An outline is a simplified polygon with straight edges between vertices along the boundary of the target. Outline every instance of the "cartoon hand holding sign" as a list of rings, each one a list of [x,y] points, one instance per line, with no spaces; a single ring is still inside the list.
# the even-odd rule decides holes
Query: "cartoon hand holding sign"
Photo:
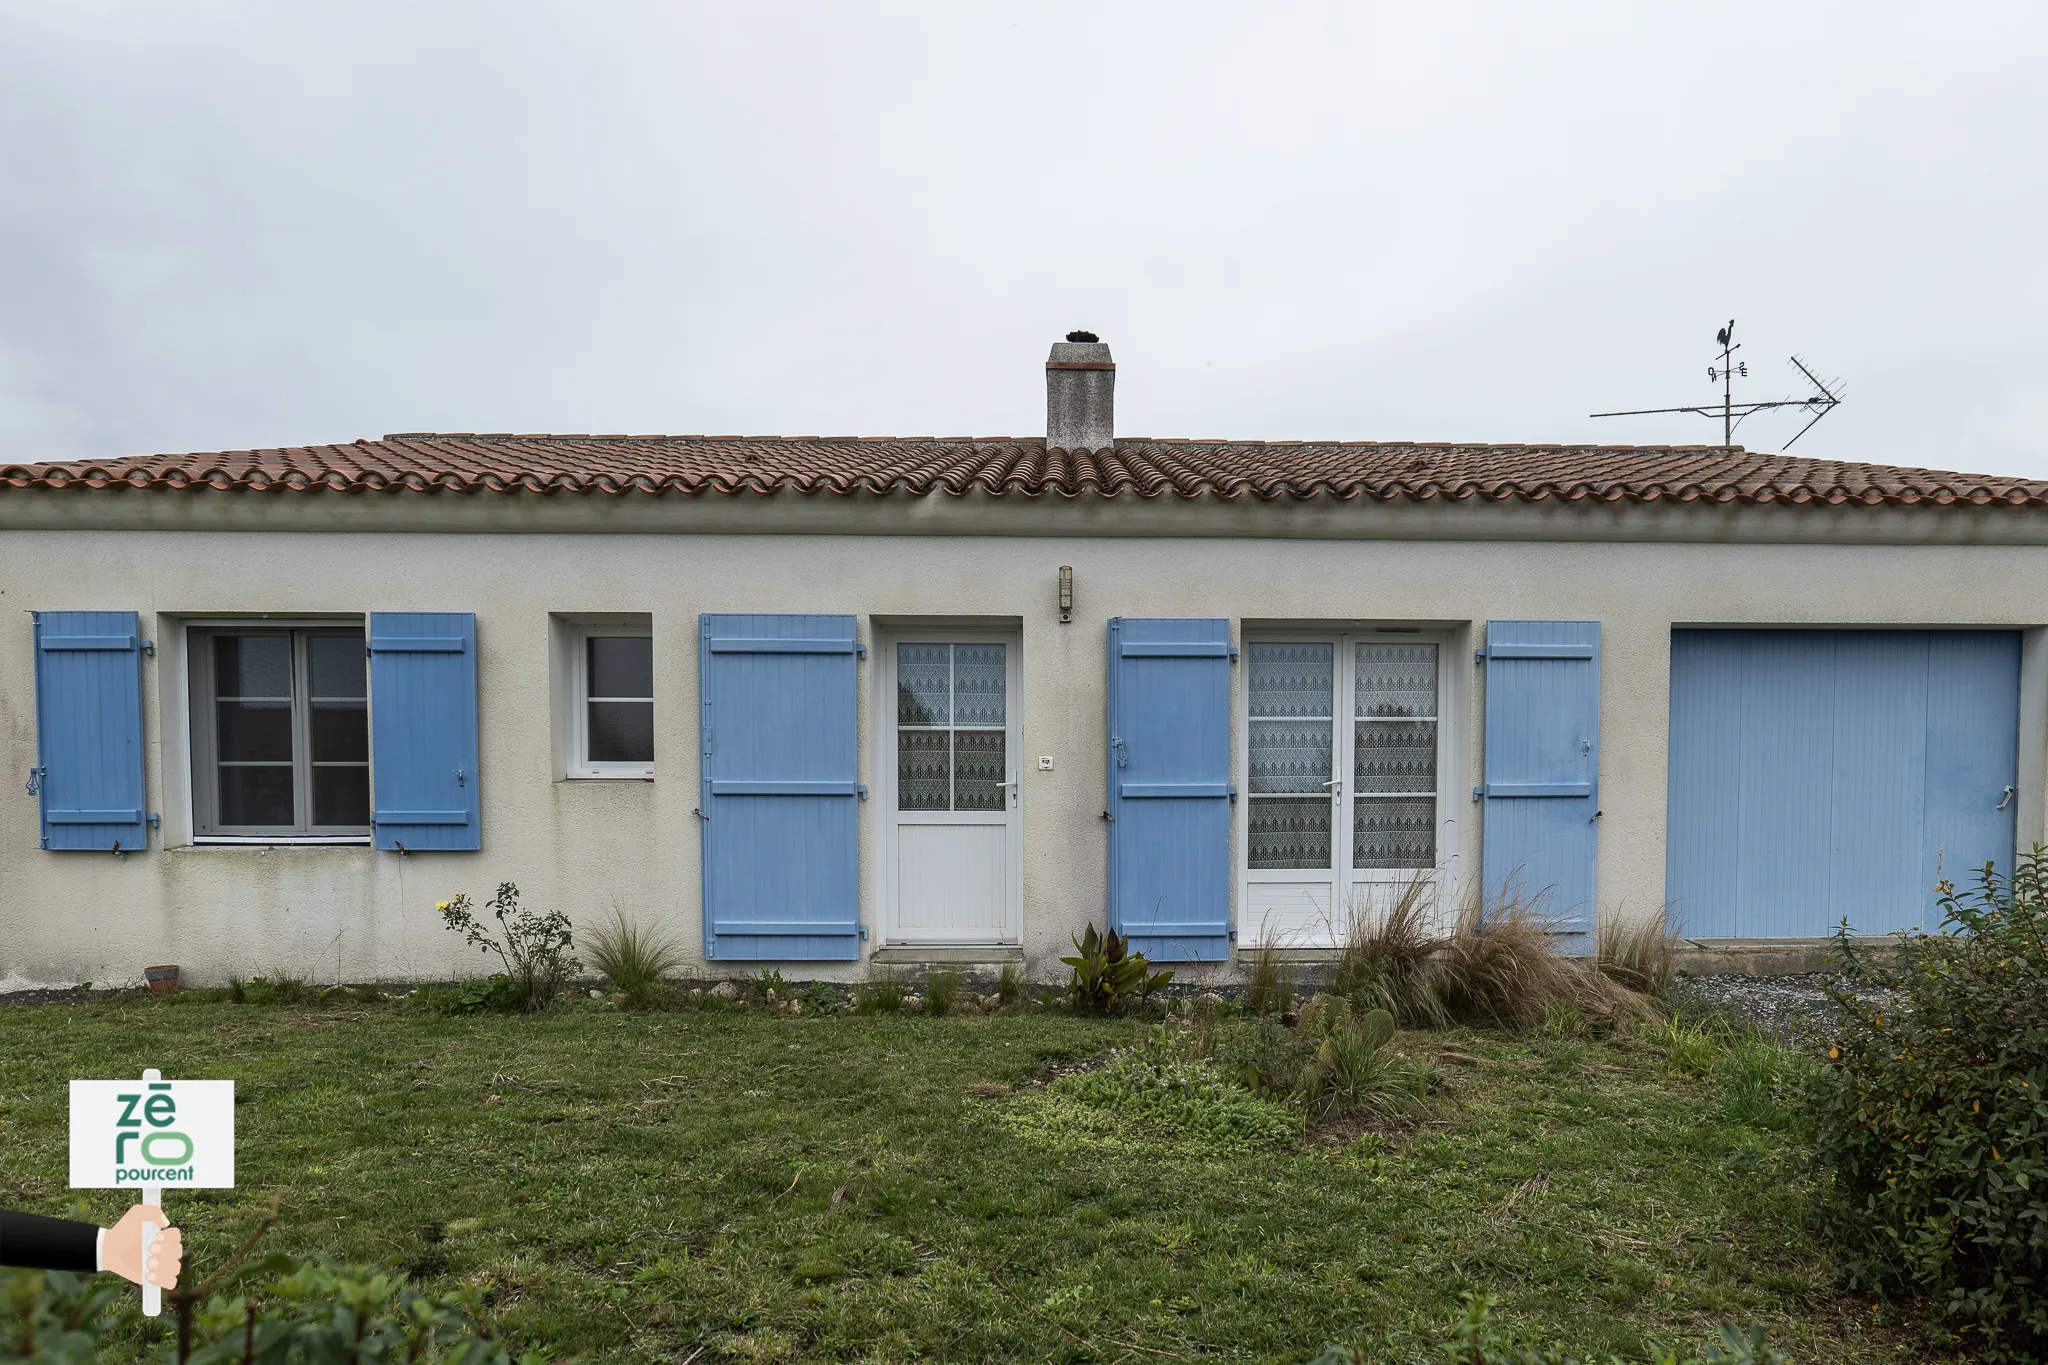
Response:
[[[72,1080],[70,1100],[70,1185],[74,1188],[138,1188],[141,1200],[114,1227],[99,1234],[98,1264],[143,1284],[143,1312],[154,1317],[161,1311],[161,1287],[174,1285],[182,1254],[181,1238],[159,1208],[161,1188],[230,1188],[234,1185],[233,1081],[166,1081],[152,1068],[138,1081]]]

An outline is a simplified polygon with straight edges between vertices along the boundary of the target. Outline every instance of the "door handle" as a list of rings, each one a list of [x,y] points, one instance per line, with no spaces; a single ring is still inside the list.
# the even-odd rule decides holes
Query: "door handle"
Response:
[[[2010,784],[2003,788],[2003,797],[1995,809],[2003,810],[2014,801],[2016,794],[2016,788]]]

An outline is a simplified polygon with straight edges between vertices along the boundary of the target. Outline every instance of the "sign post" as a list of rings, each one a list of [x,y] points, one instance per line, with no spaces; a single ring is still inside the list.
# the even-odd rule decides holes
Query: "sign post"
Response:
[[[163,1188],[232,1188],[234,1181],[234,1081],[165,1081],[154,1067],[138,1081],[73,1080],[70,1084],[70,1187],[75,1188],[136,1188],[142,1203],[160,1207]],[[147,1221],[141,1225],[144,1314],[155,1317],[161,1310],[161,1290],[147,1282],[148,1257],[160,1229]]]

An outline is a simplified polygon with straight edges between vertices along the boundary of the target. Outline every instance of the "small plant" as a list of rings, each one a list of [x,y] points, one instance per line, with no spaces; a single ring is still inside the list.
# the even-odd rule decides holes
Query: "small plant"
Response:
[[[659,929],[644,927],[628,920],[618,906],[613,905],[611,920],[586,934],[593,966],[627,997],[627,1002],[635,1008],[647,1008],[659,1002],[667,990],[666,979],[682,967],[684,957],[674,940]]]
[[[1717,1021],[1675,1018],[1651,1021],[1643,1026],[1642,1035],[1647,1042],[1665,1051],[1667,1071],[1671,1074],[1699,1078],[1713,1075],[1718,1065],[1726,1030]]]
[[[1723,1086],[1723,1113],[1733,1121],[1764,1129],[1784,1129],[1792,1126],[1793,1116],[1785,1102],[1796,1081],[1808,1069],[1804,1058],[1765,1039],[1752,1036],[1719,1053],[1714,1069]]]
[[[1200,1144],[1209,1155],[1249,1152],[1293,1140],[1298,1134],[1299,1122],[1277,1103],[1246,1094],[1219,1067],[1187,1056],[1176,1040],[1167,1035],[1162,1026],[1134,1046],[1113,1053],[1104,1067],[1061,1075],[1049,1088],[1054,1096],[1076,1099],[1091,1107],[1117,1113],[1147,1126]]]
[[[844,988],[821,982],[816,982],[792,989],[789,997],[793,1004],[800,1006],[805,1014],[828,1015],[838,1013],[845,1009],[849,1002],[849,994]]]
[[[1602,975],[1631,991],[1654,997],[1662,997],[1673,975],[1678,937],[1662,913],[1649,915],[1611,916],[1600,919],[1596,930],[1595,967]]]
[[[1262,943],[1250,951],[1251,976],[1245,1000],[1245,1009],[1254,1014],[1285,1014],[1292,1007],[1295,985],[1291,969],[1281,958],[1277,949],[1270,943]]]
[[[573,954],[572,924],[559,910],[541,914],[521,908],[516,883],[501,883],[487,905],[499,928],[495,936],[478,921],[466,892],[436,905],[448,928],[463,934],[468,942],[487,955],[495,953],[504,965],[506,976],[518,986],[520,1008],[529,1013],[547,1010],[564,982],[581,969],[581,963]]]
[[[1427,1095],[1428,1076],[1392,1049],[1396,1023],[1390,1012],[1375,1008],[1356,1014],[1347,1006],[1329,1012],[1335,1017],[1319,1021],[1321,1036],[1297,1077],[1293,1096],[1312,1121],[1361,1116],[1387,1118],[1410,1110]]]
[[[907,984],[902,975],[892,968],[878,967],[871,969],[867,979],[854,988],[856,1013],[893,1015],[900,1013],[909,993]]]
[[[928,976],[925,984],[924,1007],[926,1013],[935,1016],[943,1016],[949,1013],[957,1001],[963,986],[963,979],[959,970],[933,970]]]
[[[299,1005],[313,1003],[317,996],[317,991],[302,979],[287,975],[281,975],[273,978],[254,977],[245,982],[237,978],[231,978],[228,989],[230,1001],[255,1005]]]
[[[523,988],[503,972],[486,977],[465,979],[452,987],[434,990],[427,994],[427,1003],[439,1014],[454,1016],[515,1012],[523,1008],[527,997]]]
[[[1144,955],[1128,952],[1128,940],[1112,930],[1099,934],[1091,922],[1082,937],[1072,939],[1078,955],[1060,958],[1072,971],[1068,994],[1077,1008],[1103,1014],[1119,1013],[1135,1002],[1142,1002],[1174,977],[1171,970],[1152,973]]]
[[[1007,960],[1002,966],[997,989],[998,1002],[1004,1008],[1014,1007],[1021,1001],[1024,988],[1023,971],[1019,963]]]
[[[788,986],[779,970],[766,967],[747,980],[749,993],[756,999],[763,1002],[771,1002],[787,998]]]

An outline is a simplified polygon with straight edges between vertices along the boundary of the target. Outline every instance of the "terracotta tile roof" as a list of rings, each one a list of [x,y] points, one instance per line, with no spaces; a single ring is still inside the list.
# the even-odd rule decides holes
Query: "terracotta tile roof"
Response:
[[[2048,505],[2048,484],[2005,477],[1789,457],[1714,446],[1555,446],[1347,442],[1256,442],[1129,438],[1100,451],[1048,449],[1043,439],[534,435],[446,433],[395,435],[347,444],[0,467],[0,488],[209,488],[223,490],[423,491],[643,494],[682,493],[989,494],[1030,498],[1197,497],[1256,500],[1296,499],[1661,501],[1804,505]]]

